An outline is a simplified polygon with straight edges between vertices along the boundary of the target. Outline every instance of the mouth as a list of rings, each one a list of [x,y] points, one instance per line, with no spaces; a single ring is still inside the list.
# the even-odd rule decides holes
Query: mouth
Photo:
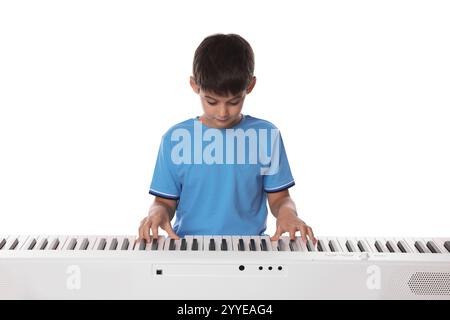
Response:
[[[229,121],[229,118],[222,119],[218,118],[215,119],[220,122],[225,122]]]

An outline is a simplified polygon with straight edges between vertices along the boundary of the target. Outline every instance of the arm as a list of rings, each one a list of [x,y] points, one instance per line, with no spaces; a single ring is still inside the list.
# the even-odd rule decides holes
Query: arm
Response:
[[[272,213],[277,220],[276,225],[276,234],[270,238],[274,241],[278,239],[285,232],[289,232],[291,239],[295,239],[295,233],[299,230],[303,240],[306,241],[308,236],[314,243],[317,241],[311,228],[304,222],[298,216],[295,204],[291,198],[288,189],[268,194],[268,200],[270,209]]]
[[[177,206],[177,201],[175,200],[167,199],[156,196],[154,201],[150,207],[148,215],[142,220],[138,231],[139,235],[139,239],[145,239],[148,243],[150,240],[150,229],[151,229],[153,238],[158,238],[158,228],[160,227],[167,232],[169,237],[175,239],[180,239],[173,230],[170,222],[173,218],[175,214]]]

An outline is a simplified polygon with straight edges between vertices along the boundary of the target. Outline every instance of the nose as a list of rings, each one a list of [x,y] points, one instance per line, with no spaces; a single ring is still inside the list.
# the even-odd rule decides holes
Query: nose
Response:
[[[219,114],[218,112],[219,117],[223,119],[223,118],[227,118],[229,115],[228,108],[224,105],[222,105],[219,110]]]

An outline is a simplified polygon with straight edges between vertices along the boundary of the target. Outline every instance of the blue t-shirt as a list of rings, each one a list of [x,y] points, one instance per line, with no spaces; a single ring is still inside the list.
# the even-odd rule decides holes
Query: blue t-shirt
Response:
[[[291,172],[281,136],[277,128],[270,122],[247,115],[242,115],[240,122],[230,129],[209,128],[195,117],[174,125],[163,136],[161,142],[149,193],[159,197],[177,200],[176,220],[173,226],[174,231],[181,237],[188,235],[263,235],[266,228],[267,212],[267,193],[280,191],[292,187],[295,183]]]

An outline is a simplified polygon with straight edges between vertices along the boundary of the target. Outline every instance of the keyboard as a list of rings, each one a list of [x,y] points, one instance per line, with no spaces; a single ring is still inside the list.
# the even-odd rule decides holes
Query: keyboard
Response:
[[[297,237],[293,241],[287,236],[280,237],[279,241],[271,241],[269,236],[189,236],[176,240],[163,236],[153,238],[148,242],[125,235],[0,235],[0,299],[229,299],[446,299],[450,299],[450,238],[347,237],[317,237],[317,244]]]

